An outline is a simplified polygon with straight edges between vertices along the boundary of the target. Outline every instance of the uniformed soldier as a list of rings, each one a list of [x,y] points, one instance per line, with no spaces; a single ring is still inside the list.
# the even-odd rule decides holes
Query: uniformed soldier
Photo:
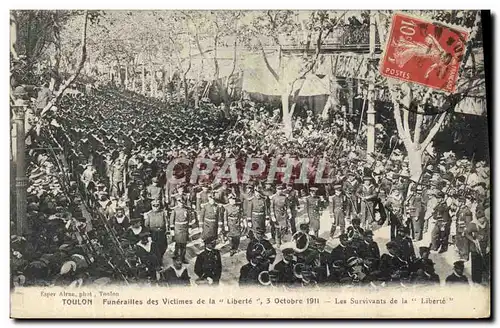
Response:
[[[380,258],[380,252],[378,244],[373,239],[373,233],[371,230],[367,230],[364,232],[364,236],[363,245],[362,243],[358,252],[359,256],[363,259],[375,259],[379,260]]]
[[[343,187],[342,189],[348,199],[348,208],[347,215],[352,216],[358,213],[358,207],[356,197],[356,191],[358,190],[360,183],[354,174],[355,173],[348,173],[347,178],[343,183]]]
[[[222,204],[228,204],[229,202],[229,197],[231,193],[231,192],[228,188],[227,182],[223,181],[219,187],[215,188],[214,197],[217,203]]]
[[[310,187],[310,195],[306,197],[305,202],[305,208],[307,215],[310,228],[315,236],[317,237],[320,229],[320,222],[321,212],[325,204],[324,200],[317,195],[318,187]]]
[[[370,176],[365,176],[363,180],[363,185],[359,187],[359,188],[356,194],[360,202],[360,208],[359,217],[361,220],[361,227],[365,229],[369,228],[370,224],[372,224],[375,220],[375,210],[374,212],[375,205],[374,201],[376,200],[377,195],[375,186],[373,184],[373,178]]]
[[[347,259],[357,254],[356,250],[349,245],[348,240],[348,236],[345,234],[343,234],[339,236],[339,245],[338,245],[332,250],[331,255],[331,259],[332,263],[339,261],[340,262],[341,261],[343,266],[344,265]]]
[[[167,237],[169,233],[170,225],[168,221],[169,220],[168,216],[166,212],[160,208],[160,200],[155,200],[151,202],[152,210],[144,214],[145,218],[144,225],[151,233],[152,239],[156,244],[157,257],[161,265],[163,259],[163,255],[167,248]]]
[[[477,283],[481,283],[483,280],[483,274],[489,272],[490,241],[490,224],[488,223],[483,210],[480,209],[476,211],[476,221],[471,222],[467,228],[466,237],[469,241],[469,245],[471,260],[471,268],[472,282]]]
[[[244,226],[244,222],[242,218],[242,209],[240,204],[236,204],[236,197],[234,194],[230,194],[228,197],[229,204],[223,206],[224,210],[224,225],[227,236],[230,240],[231,246],[230,256],[232,256],[238,252],[240,241],[242,226]]]
[[[192,208],[192,203],[190,195],[186,191],[186,186],[184,185],[179,185],[177,188],[177,193],[171,195],[169,203],[169,206],[172,208],[176,206],[177,206],[177,201],[180,197],[181,198],[184,205],[186,207],[190,209]]]
[[[172,210],[170,216],[170,230],[173,234],[173,238],[175,242],[174,256],[179,257],[183,263],[188,264],[189,262],[185,258],[186,250],[186,246],[188,242],[189,236],[189,215],[183,197],[178,197],[176,206]]]
[[[249,262],[252,258],[252,255],[255,249],[259,250],[263,255],[264,259],[268,261],[267,266],[265,271],[267,271],[270,263],[271,265],[276,258],[276,251],[270,242],[266,239],[265,234],[265,228],[259,227],[255,230],[254,240],[253,238],[247,246],[246,257]]]
[[[216,204],[214,199],[213,194],[208,194],[208,202],[202,205],[201,204],[200,217],[200,223],[202,227],[202,234],[201,238],[204,240],[213,238],[217,239],[222,229],[222,224],[220,216],[220,210],[218,204]]]
[[[252,230],[255,236],[257,228],[262,230],[266,232],[266,220],[270,219],[269,206],[269,201],[267,197],[263,194],[259,187],[255,191],[255,196],[251,199],[250,203],[251,221]]]
[[[386,244],[386,246],[388,253],[384,253],[381,257],[380,264],[381,277],[384,281],[388,283],[393,282],[400,282],[404,278],[408,276],[409,272],[409,267],[407,262],[400,258],[398,249],[398,245],[395,241],[391,241]]]
[[[299,202],[298,191],[294,189],[292,184],[287,184],[287,189],[286,189],[288,201],[288,204],[290,208],[290,210],[291,216],[290,214],[288,225],[291,229],[291,231],[292,235],[296,233],[297,229],[296,224],[296,220],[297,214],[299,207]]]
[[[331,271],[331,265],[332,261],[331,258],[331,254],[325,250],[326,242],[327,241],[323,238],[320,237],[315,240],[315,244],[317,251],[317,257],[315,265],[315,271],[317,275],[316,277],[318,284],[325,284],[329,282]]]
[[[334,195],[329,197],[329,207],[330,217],[332,220],[332,224],[330,232],[330,237],[333,238],[335,234],[337,226],[339,226],[342,235],[345,231],[345,212],[347,209],[348,205],[346,197],[342,192],[342,185],[337,183],[334,187]]]
[[[253,237],[252,226],[252,208],[251,204],[254,197],[254,186],[251,184],[247,184],[245,191],[240,193],[241,200],[242,204],[243,215],[243,219],[245,223],[244,232],[247,235],[252,238]]]
[[[390,230],[391,236],[391,240],[394,240],[397,234],[397,228],[403,224],[403,204],[404,200],[403,193],[403,186],[400,185],[395,187],[392,192],[387,198],[385,206],[387,210],[389,218]]]
[[[448,207],[444,201],[444,193],[439,190],[436,195],[438,203],[434,209],[433,215],[436,223],[432,231],[431,238],[432,238],[431,245],[431,249],[440,253],[446,252],[448,248],[448,240],[450,232],[451,220]]]
[[[168,268],[164,271],[160,273],[160,278],[159,282],[160,286],[162,285],[170,287],[181,286],[185,287],[190,286],[190,279],[187,268],[183,264],[183,259],[179,256],[175,256],[173,260],[173,264]]]
[[[280,247],[282,240],[284,236],[288,231],[289,227],[288,225],[290,221],[291,213],[289,213],[290,207],[287,196],[285,195],[283,186],[279,185],[277,188],[277,192],[275,196],[271,200],[271,218],[274,224],[275,232],[275,240],[277,247]]]
[[[143,219],[139,217],[137,217],[131,219],[131,223],[130,227],[126,230],[125,234],[125,238],[133,245],[135,245],[138,241],[139,243],[139,234],[143,231],[147,230],[146,228],[142,226],[142,223]]]
[[[414,240],[418,241],[422,240],[424,228],[426,208],[426,204],[422,192],[422,186],[420,183],[416,188],[416,193],[412,200],[411,205],[409,208],[409,214],[412,221],[412,235]]]
[[[398,244],[399,255],[402,259],[410,263],[414,261],[416,257],[414,248],[412,240],[409,236],[410,232],[408,228],[403,226],[400,226],[397,231],[397,235],[394,241]]]
[[[458,261],[454,262],[453,267],[453,273],[448,276],[445,281],[447,285],[456,284],[464,284],[468,286],[469,282],[468,278],[464,275],[464,261],[459,260],[461,261]]]
[[[439,276],[435,273],[434,264],[433,260],[425,259],[427,260],[422,260],[419,267],[416,271],[411,273],[410,278],[410,282],[414,285],[435,285],[440,286],[440,280]]]
[[[461,260],[467,261],[469,258],[469,242],[465,236],[467,228],[472,221],[473,217],[471,210],[470,211],[471,203],[470,198],[463,196],[459,198],[459,200],[461,205],[458,210],[456,216],[456,230],[455,243]]]
[[[196,259],[194,269],[195,274],[198,276],[197,283],[199,284],[218,285],[219,283],[222,271],[222,265],[220,251],[215,249],[216,243],[216,237],[210,237],[204,240],[205,246],[204,251],[199,254]]]
[[[156,279],[156,273],[161,265],[161,258],[157,255],[161,253],[157,249],[159,245],[151,238],[149,231],[144,231],[139,234],[139,241],[135,247],[136,254],[140,259],[141,262],[144,266],[146,272],[146,276],[152,279]]]
[[[200,192],[196,193],[195,199],[196,219],[197,220],[199,225],[201,226],[201,218],[200,220],[202,208],[204,204],[208,203],[208,196],[210,193],[210,189],[208,183],[202,183],[201,186],[202,190]]]
[[[114,215],[110,218],[109,222],[111,226],[111,228],[115,231],[117,235],[122,236],[126,231],[130,225],[130,221],[128,217],[125,215],[125,211],[123,207],[117,207]]]
[[[250,258],[249,262],[241,267],[240,271],[239,282],[239,286],[252,286],[259,285],[259,275],[264,271],[268,271],[269,266],[268,262],[265,258],[259,248],[253,248],[249,254]]]
[[[160,206],[162,206],[163,196],[163,188],[159,185],[158,181],[159,180],[155,177],[152,178],[152,183],[146,188],[148,197],[151,201],[156,200],[160,201]]]
[[[293,287],[293,285],[297,283],[297,278],[295,277],[293,269],[294,265],[294,250],[291,248],[286,248],[282,250],[283,259],[274,265],[274,270],[278,271],[278,283],[287,287]]]
[[[354,218],[351,222],[352,225],[347,228],[347,235],[349,240],[353,246],[353,247],[358,247],[354,246],[359,244],[363,241],[364,237],[364,233],[365,233],[363,228],[361,228],[361,220],[358,218]]]
[[[427,260],[429,260],[430,251],[429,247],[422,246],[420,247],[419,248],[419,252],[420,258],[416,259],[412,264],[411,267],[411,271],[415,272],[419,269],[423,269]]]

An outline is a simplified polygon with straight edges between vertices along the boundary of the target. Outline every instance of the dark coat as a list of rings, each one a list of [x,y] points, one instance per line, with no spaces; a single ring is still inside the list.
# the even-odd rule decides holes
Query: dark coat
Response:
[[[248,264],[243,265],[240,271],[239,284],[240,286],[259,285],[258,277],[260,273],[264,271],[262,267],[260,266],[254,266],[250,263],[246,263]]]
[[[189,286],[190,284],[190,278],[188,274],[188,270],[184,267],[180,276],[178,276],[176,270],[172,267],[168,267],[161,275],[161,283],[166,285],[169,286]]]
[[[202,279],[209,277],[216,283],[220,280],[222,269],[221,256],[219,250],[214,249],[212,250],[206,250],[205,250],[197,256],[195,263],[194,271],[197,276]]]

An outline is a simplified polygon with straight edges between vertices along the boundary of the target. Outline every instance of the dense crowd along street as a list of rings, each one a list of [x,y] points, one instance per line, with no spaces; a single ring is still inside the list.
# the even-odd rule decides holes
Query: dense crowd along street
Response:
[[[11,286],[88,287],[109,285],[161,287],[232,286],[290,290],[333,287],[369,289],[434,287],[458,284],[489,289],[491,248],[490,169],[485,56],[482,25],[487,12],[450,10],[405,11],[377,10],[338,11],[334,10],[209,10],[12,10],[10,14],[11,214]]]
[[[330,286],[363,286],[367,288],[451,284],[488,284],[490,249],[490,171],[487,162],[458,157],[451,152],[426,157],[424,171],[418,180],[410,179],[409,162],[399,141],[389,137],[377,145],[380,152],[366,157],[355,118],[333,112],[327,117],[319,117],[307,109],[293,118],[293,136],[289,139],[283,131],[277,110],[270,105],[242,99],[230,105],[229,113],[209,101],[201,102],[199,108],[182,105],[174,100],[160,101],[108,85],[102,85],[63,96],[57,111],[52,111],[29,132],[28,207],[30,234],[11,237],[12,286],[77,286],[119,284],[143,284],[153,286],[179,286],[233,284],[285,289]],[[299,181],[300,166],[293,168],[290,181],[283,183],[283,174],[269,181],[265,172],[246,181],[241,178],[247,158],[258,158],[267,163],[276,158],[312,158],[316,163],[324,157],[331,164],[325,171],[331,183],[316,183],[314,168],[307,170],[308,181]],[[209,160],[219,169],[227,158],[235,158],[238,180],[226,179],[215,181],[213,173],[174,184],[167,172],[168,164],[180,158],[193,162],[200,157]],[[433,260],[452,253],[453,269],[437,275]],[[176,178],[191,177],[193,166],[178,164],[173,173]]]

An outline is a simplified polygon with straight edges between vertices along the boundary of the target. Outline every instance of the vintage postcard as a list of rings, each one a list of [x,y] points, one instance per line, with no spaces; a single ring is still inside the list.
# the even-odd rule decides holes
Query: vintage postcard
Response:
[[[490,318],[491,310],[490,148],[488,125],[487,78],[489,74],[490,12],[472,10],[329,10],[205,10],[10,10],[11,207],[10,212],[11,318]]]

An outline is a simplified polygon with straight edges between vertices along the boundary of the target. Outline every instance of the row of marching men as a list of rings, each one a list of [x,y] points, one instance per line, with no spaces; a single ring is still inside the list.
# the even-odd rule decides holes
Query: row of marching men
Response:
[[[203,184],[200,192],[196,194],[196,206],[183,186],[178,188],[178,193],[173,195],[168,208],[160,200],[154,199],[150,201],[150,210],[143,211],[149,207],[143,206],[147,199],[140,198],[135,207],[141,208],[142,212],[132,211],[132,220],[126,216],[124,208],[117,208],[116,213],[110,217],[109,223],[119,235],[125,236],[137,243],[139,234],[144,228],[150,232],[152,241],[157,244],[157,258],[161,261],[170,241],[175,243],[175,253],[185,262],[186,245],[192,240],[200,238],[204,241],[208,239],[214,238],[218,241],[230,241],[232,256],[238,252],[241,236],[247,236],[253,238],[257,229],[270,229],[273,242],[280,246],[282,241],[286,234],[292,234],[296,232],[296,219],[298,208],[298,196],[295,190],[288,186],[279,185],[271,195],[259,185],[249,184],[239,198],[233,193],[227,192],[227,203],[221,201],[217,192],[212,192],[207,184]],[[319,219],[321,207],[321,199],[316,196],[317,188],[312,187],[310,192],[310,196],[306,197],[306,210],[311,212],[309,222],[317,236],[319,229]],[[201,235],[193,234],[197,227],[201,228]]]

